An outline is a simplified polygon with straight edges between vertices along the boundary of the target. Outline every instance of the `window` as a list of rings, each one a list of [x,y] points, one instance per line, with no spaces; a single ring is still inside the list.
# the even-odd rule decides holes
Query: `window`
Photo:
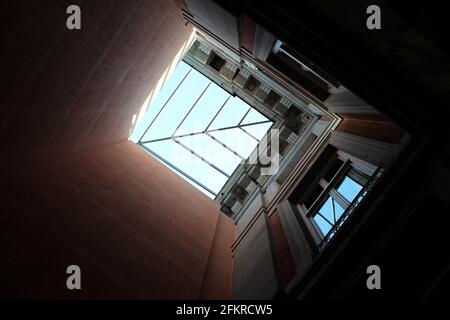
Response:
[[[295,214],[301,228],[305,233],[306,240],[316,253],[321,251],[330,241],[352,215],[379,180],[383,174],[384,170],[344,152],[328,144],[303,175],[286,199]]]
[[[336,225],[342,223],[341,217],[363,190],[369,180],[370,176],[354,166],[349,160],[343,161],[342,159],[336,158],[323,175],[318,184],[308,197],[304,201],[302,205],[306,214],[317,233],[321,239],[325,238]]]
[[[233,96],[184,62],[180,62],[173,74],[164,86],[159,94],[149,107],[143,118],[138,124],[129,138],[196,187],[212,198],[214,198],[241,162],[246,160],[272,125],[272,121],[251,107],[241,99]],[[214,66],[219,66],[220,61],[215,61]]]
[[[286,44],[277,39],[272,51],[267,57],[266,62],[282,73],[293,81],[299,84],[310,93],[323,101],[329,96],[329,87],[334,86],[328,81],[329,75],[322,76],[323,72],[318,70],[318,68],[303,56],[300,55]]]
[[[345,175],[344,179],[337,188],[337,192],[343,196],[350,202],[352,202],[357,195],[361,190],[363,186],[361,185],[350,177]]]
[[[344,211],[344,210],[335,199],[331,196],[327,197],[325,202],[319,209],[316,213],[313,218],[317,225],[323,233],[323,234],[327,234],[330,230],[336,223]]]
[[[279,40],[277,40],[272,50],[274,54],[282,55],[295,64],[299,65],[301,69],[307,72],[312,74],[316,78],[321,81],[331,86],[339,86],[339,84],[335,81],[326,73],[326,78],[320,74],[320,73],[324,73],[322,69],[320,72],[313,70],[318,67],[308,61],[308,60],[303,57],[299,56],[299,53],[294,50],[288,45]],[[331,79],[332,83],[329,83]]]

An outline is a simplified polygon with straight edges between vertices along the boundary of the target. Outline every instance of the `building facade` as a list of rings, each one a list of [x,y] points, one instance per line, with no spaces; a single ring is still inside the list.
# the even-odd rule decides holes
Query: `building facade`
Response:
[[[255,158],[261,155],[279,156],[279,167],[270,174],[262,174],[265,164],[246,161],[230,178],[215,200],[220,203],[222,212],[233,218],[237,228],[237,237],[231,249],[233,254],[233,274],[232,299],[269,299],[277,297],[300,297],[307,278],[326,251],[332,250],[329,245],[333,242],[347,237],[351,224],[360,223],[369,215],[361,209],[363,203],[374,199],[373,190],[408,145],[410,136],[406,130],[345,87],[341,83],[300,54],[287,43],[242,12],[234,14],[212,1],[187,0],[178,2],[182,17],[196,28],[197,36],[183,60],[231,93],[240,97],[274,122],[273,128],[278,130],[279,152],[269,152],[263,148],[257,148]],[[268,150],[274,140],[269,138]],[[355,189],[345,189],[352,183]]]
[[[0,235],[1,267],[0,298],[5,299],[318,299],[369,298],[447,298],[450,285],[450,251],[447,246],[450,205],[450,144],[447,113],[450,102],[450,51],[446,29],[447,11],[435,6],[386,0],[345,0],[262,1],[232,0],[47,1],[3,0],[1,67],[2,72],[0,129],[2,156],[0,160],[1,192]],[[144,145],[129,138],[138,123],[156,108],[149,108],[180,65],[193,74],[208,77],[202,84],[216,89],[232,100],[236,97],[258,111],[270,129],[257,138],[240,122],[233,125],[258,144],[256,149],[211,193],[204,193],[148,153]],[[166,118],[183,118],[204,88],[192,82],[184,105],[176,102]],[[381,30],[370,30],[365,26],[368,5],[378,4],[382,13]],[[81,8],[81,29],[68,29],[65,22],[72,16],[65,10],[74,4]],[[75,265],[81,270],[81,290],[67,287],[68,267]],[[372,266],[381,270],[381,290],[370,290],[366,284]],[[216,100],[203,107],[220,107]]]

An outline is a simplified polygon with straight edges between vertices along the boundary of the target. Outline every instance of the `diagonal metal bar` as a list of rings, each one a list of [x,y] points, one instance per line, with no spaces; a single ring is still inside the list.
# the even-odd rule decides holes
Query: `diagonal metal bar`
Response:
[[[250,111],[251,109],[251,108],[250,106],[244,115],[241,119],[238,124],[238,126],[241,125],[242,122]]]
[[[206,133],[206,135],[210,137],[212,139],[217,143],[221,145],[228,150],[243,160],[245,160],[245,158],[243,157],[238,153],[236,151],[229,147],[224,143],[220,140],[210,134],[211,133]]]
[[[174,170],[186,177],[205,190],[215,196],[217,196],[217,193],[216,193],[194,178],[165,159],[141,143],[138,143],[139,146],[165,164]]]
[[[175,142],[195,156],[209,165],[213,168],[218,171],[222,174],[228,178],[231,176],[229,175],[225,172],[210,162],[194,151],[179,141],[174,138],[173,141]]]
[[[177,91],[183,83],[192,70],[192,67],[183,78],[182,80],[175,89],[158,112],[157,114],[151,122],[139,140],[140,142],[142,139],[148,131],[155,121],[159,116],[168,103],[172,98]]]
[[[239,128],[241,130],[255,140],[259,143],[259,140],[251,134],[244,129],[243,129],[241,125]]]
[[[332,203],[332,207],[333,213],[334,223],[336,223],[336,217],[335,206],[335,202],[333,198],[331,196]]]
[[[208,130],[210,126],[224,107],[228,102],[231,96],[230,94],[225,101],[216,113],[206,128],[205,131]]]
[[[197,99],[196,100],[187,113],[183,118],[180,123],[179,123],[177,127],[172,134],[172,138],[176,132],[181,126],[182,124],[191,112],[193,109],[197,104],[207,90],[210,86],[212,82],[209,82],[208,84]]]
[[[243,121],[250,111],[251,109],[251,107],[248,108],[248,109],[240,121],[239,121],[238,125],[241,130],[252,138],[256,140],[259,144],[259,140],[257,139],[252,135],[246,131],[247,130],[242,129],[241,125]]]
[[[199,132],[190,133],[174,136],[156,139],[144,141],[141,142],[144,143],[148,143],[162,141],[166,140],[179,138],[196,135],[214,132],[236,128],[240,128],[259,124],[267,123],[272,122],[269,120],[264,120],[266,121],[261,121],[253,123],[241,125],[239,126],[233,126],[225,127],[217,129],[198,131]]]
[[[240,128],[255,125],[266,123],[272,122],[269,120],[263,120],[265,121],[260,121],[252,123],[246,124],[242,124],[238,126],[238,125],[226,127],[215,129],[205,131],[205,133],[208,132],[214,132],[231,129],[236,128]]]
[[[333,227],[334,223],[330,222],[326,217],[319,212],[316,214],[318,215],[324,219],[328,224],[330,224],[331,227]]]

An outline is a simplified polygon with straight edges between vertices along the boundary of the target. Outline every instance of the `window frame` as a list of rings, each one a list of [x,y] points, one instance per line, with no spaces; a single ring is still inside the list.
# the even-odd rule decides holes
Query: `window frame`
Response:
[[[345,211],[350,204],[344,197],[337,192],[336,188],[352,167],[351,162],[348,158],[338,170],[331,180],[332,181],[327,182],[323,177],[319,180],[319,185],[324,188],[322,192],[314,202],[311,207],[306,210],[305,215],[308,221],[313,225],[316,232],[320,239],[324,238],[326,236],[319,227],[315,221],[314,218],[318,211],[328,199],[329,196],[336,201]],[[336,224],[336,220],[333,225],[332,227]]]
[[[323,176],[320,178],[318,184],[324,189],[313,203],[309,209],[302,203],[296,205],[299,211],[305,218],[308,225],[308,229],[312,232],[317,245],[319,245],[326,236],[320,228],[314,218],[318,213],[319,210],[330,197],[340,206],[344,209],[344,210],[341,216],[346,212],[358,196],[358,195],[351,201],[349,201],[341,194],[337,190],[340,184],[347,175],[350,170],[353,169],[360,171],[368,175],[370,180],[377,168],[368,167],[354,161],[348,157],[337,152],[337,157],[334,159],[338,159],[344,162],[334,175],[330,181],[326,181]],[[340,217],[334,221],[329,232],[335,227]],[[365,189],[366,185],[363,185],[362,188],[358,194]]]

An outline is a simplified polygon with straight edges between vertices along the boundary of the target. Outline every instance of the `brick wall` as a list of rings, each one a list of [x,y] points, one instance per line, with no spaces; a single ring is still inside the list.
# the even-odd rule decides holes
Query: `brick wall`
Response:
[[[344,119],[335,130],[355,135],[392,143],[398,143],[405,133],[405,131],[388,118],[382,115],[349,114],[338,114]]]

